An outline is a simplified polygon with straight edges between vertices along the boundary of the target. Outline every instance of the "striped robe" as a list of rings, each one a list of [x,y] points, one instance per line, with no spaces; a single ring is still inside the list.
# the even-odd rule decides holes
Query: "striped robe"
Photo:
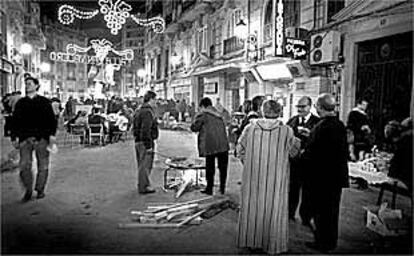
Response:
[[[239,217],[238,234],[237,243],[239,247],[260,248],[270,254],[276,254],[288,251],[288,197],[289,175],[289,156],[294,156],[299,153],[300,142],[294,135],[292,129],[276,119],[258,119],[252,121],[244,130],[238,142],[238,152],[244,166],[243,170],[241,194],[241,207]]]

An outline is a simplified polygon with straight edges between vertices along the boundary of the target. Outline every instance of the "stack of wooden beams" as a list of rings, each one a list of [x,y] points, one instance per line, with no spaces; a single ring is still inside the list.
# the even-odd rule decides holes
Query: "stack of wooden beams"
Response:
[[[179,228],[187,224],[200,224],[203,216],[210,217],[220,212],[224,209],[229,207],[231,201],[226,197],[213,197],[212,196],[203,198],[180,203],[171,204],[169,203],[152,205],[148,205],[146,209],[142,211],[133,210],[130,212],[132,221],[134,222],[118,224],[120,228]]]

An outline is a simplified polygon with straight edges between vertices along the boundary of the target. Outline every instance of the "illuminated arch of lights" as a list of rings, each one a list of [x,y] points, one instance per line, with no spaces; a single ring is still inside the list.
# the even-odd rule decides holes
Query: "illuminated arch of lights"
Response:
[[[151,27],[155,33],[163,33],[165,29],[165,20],[161,17],[155,17],[146,19],[142,19],[132,15],[130,12],[133,8],[131,6],[123,1],[119,0],[109,0],[97,0],[100,7],[100,10],[86,11],[81,11],[70,5],[63,5],[59,7],[58,12],[58,19],[62,24],[66,25],[70,24],[74,22],[75,18],[82,19],[90,19],[96,16],[99,12],[104,15],[104,19],[108,28],[109,28],[112,34],[117,35],[119,31],[126,22],[127,18],[133,19],[138,25],[142,26]]]

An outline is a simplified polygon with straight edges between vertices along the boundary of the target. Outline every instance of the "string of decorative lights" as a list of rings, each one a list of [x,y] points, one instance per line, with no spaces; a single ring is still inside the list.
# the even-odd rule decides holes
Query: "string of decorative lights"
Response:
[[[130,14],[132,7],[128,4],[123,1],[117,0],[114,4],[113,0],[98,0],[98,3],[101,9],[92,11],[86,12],[81,11],[72,6],[68,5],[63,5],[59,7],[58,14],[58,19],[62,24],[67,25],[73,23],[75,18],[86,19],[90,19],[96,16],[99,12],[104,15],[104,19],[108,28],[109,28],[112,34],[117,35],[119,31],[126,22],[126,18],[132,18],[137,24],[142,26],[151,27],[155,33],[163,33],[165,29],[165,20],[161,17],[155,17],[147,19],[141,19]]]
[[[75,17],[81,19],[90,19],[97,15],[99,12],[98,10],[86,12],[75,9],[73,6],[67,5],[63,5],[59,7],[58,12],[58,19],[62,24],[66,25],[70,24],[74,22]]]
[[[148,27],[149,25],[153,29],[155,33],[163,33],[165,29],[165,22],[163,18],[159,17],[155,17],[147,19],[141,19],[137,17],[131,15],[130,17],[139,25]]]

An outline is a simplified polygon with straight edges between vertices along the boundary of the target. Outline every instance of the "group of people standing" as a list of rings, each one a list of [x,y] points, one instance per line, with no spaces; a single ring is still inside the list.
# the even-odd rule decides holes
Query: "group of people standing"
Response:
[[[310,97],[301,97],[296,106],[298,114],[284,124],[280,119],[282,112],[282,106],[274,100],[265,100],[263,96],[255,96],[247,106],[246,115],[238,131],[237,154],[243,165],[240,208],[237,237],[237,246],[255,249],[260,248],[271,254],[288,252],[288,220],[296,221],[299,201],[300,201],[299,213],[302,223],[313,231],[315,241],[306,245],[322,252],[329,252],[337,247],[339,211],[342,189],[348,187],[349,136],[346,127],[339,119],[335,111],[336,105],[335,98],[330,94],[323,94],[318,97],[315,106],[318,116],[311,113],[312,101]],[[44,197],[49,165],[49,147],[56,143],[57,119],[50,100],[37,94],[39,82],[35,77],[25,77],[26,95],[15,104],[11,134],[13,145],[20,150],[20,176],[25,188],[24,201],[30,200],[33,192],[32,151],[36,152],[38,168],[34,189],[39,199]],[[198,113],[194,116],[191,126],[191,130],[198,133],[198,149],[200,157],[206,157],[206,173],[207,187],[201,192],[210,195],[214,194],[214,182],[216,159],[220,175],[219,193],[225,194],[229,154],[229,143],[223,111],[213,106],[211,99],[206,97],[200,100]],[[159,137],[156,93],[149,91],[144,95],[142,104],[131,117],[138,171],[137,187],[140,194],[154,193],[155,189],[151,186],[150,177],[154,159],[155,140]],[[370,129],[364,122],[358,122],[359,130],[368,134]],[[102,122],[97,108],[90,118]],[[360,117],[354,118],[350,115],[349,124]],[[359,133],[354,133],[355,140]],[[358,147],[357,151],[365,148]]]
[[[289,218],[294,221],[301,190],[302,191],[301,206],[299,211],[303,224],[310,227],[314,233],[315,241],[306,245],[322,252],[327,252],[332,250],[337,246],[339,209],[342,189],[348,186],[348,176],[346,130],[344,125],[335,114],[335,98],[329,94],[322,94],[315,103],[319,118],[310,113],[312,102],[308,96],[300,99],[297,105],[298,115],[290,119],[285,126],[279,119],[283,108],[276,101],[268,100],[263,102],[259,118],[252,118],[248,125],[244,128],[239,139],[237,147],[238,156],[243,161],[243,171],[241,205],[238,232],[238,243],[239,247],[260,248],[271,254],[287,252],[288,248],[288,222]]]
[[[322,252],[333,250],[337,246],[339,209],[342,189],[348,186],[348,151],[345,125],[339,120],[335,112],[336,102],[331,94],[323,94],[317,99],[316,106],[319,118],[310,113],[312,102],[309,97],[304,97],[298,101],[298,115],[292,118],[285,126],[281,120],[282,106],[274,100],[265,100],[261,95],[252,99],[252,109],[245,118],[237,145],[238,156],[243,165],[240,212],[237,239],[239,247],[260,248],[271,254],[286,252],[288,248],[288,218],[294,219],[299,197],[299,192],[302,187],[302,204],[300,214],[303,224],[309,226],[314,231],[315,241],[307,245]],[[206,173],[207,187],[201,192],[210,195],[214,194],[214,180],[216,160],[220,174],[220,182],[219,193],[224,194],[226,190],[229,145],[225,122],[222,115],[213,105],[209,98],[202,98],[199,103],[199,110],[191,125],[191,130],[198,133],[198,145],[199,157],[206,157]],[[144,106],[137,112],[134,122],[135,145],[138,165],[138,192],[143,193],[152,193],[156,191],[148,184],[153,159],[154,141],[158,136],[154,111],[155,93],[148,91],[144,98]]]

